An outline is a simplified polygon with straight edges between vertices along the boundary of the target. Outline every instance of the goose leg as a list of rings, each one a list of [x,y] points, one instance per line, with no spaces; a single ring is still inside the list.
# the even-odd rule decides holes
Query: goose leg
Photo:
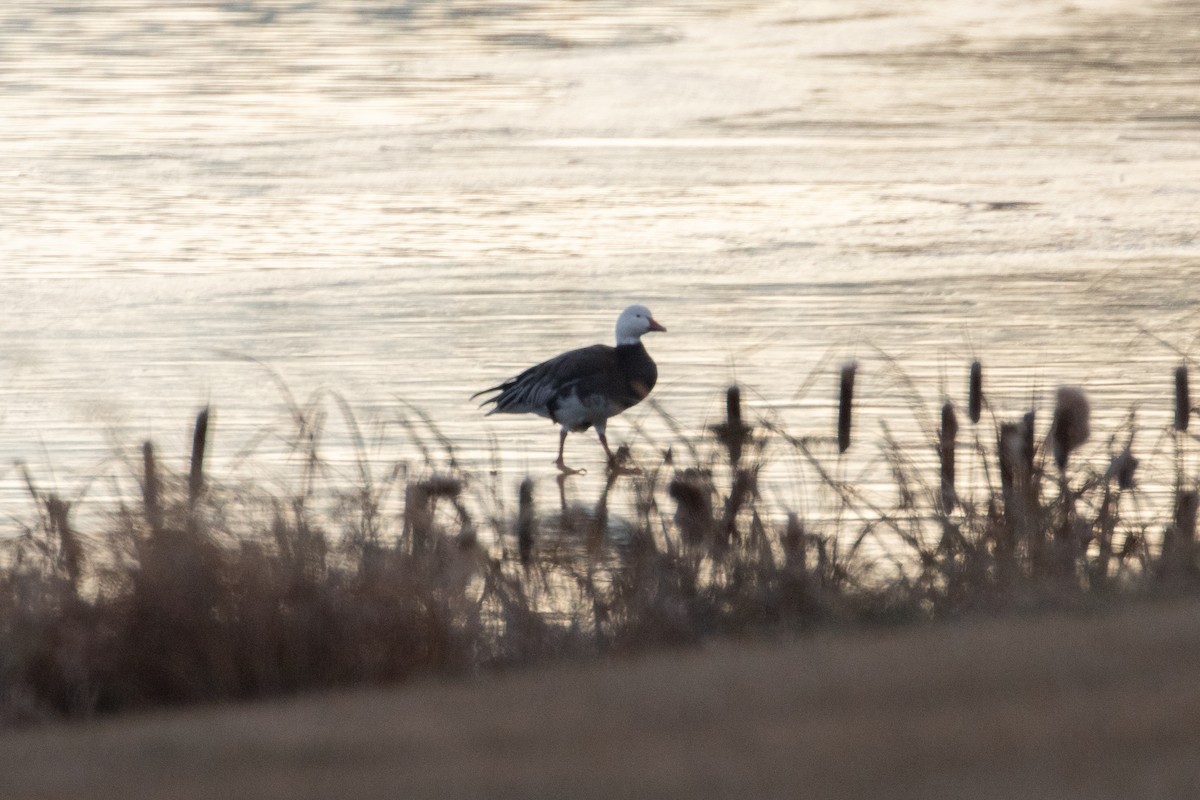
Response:
[[[615,457],[608,444],[606,434],[603,432],[599,432],[599,439],[605,451],[608,461],[611,466],[615,461]]]
[[[584,474],[587,470],[571,468],[565,465],[563,452],[568,432],[568,428],[563,426],[560,433],[560,444],[558,453],[558,457],[555,463],[560,472],[564,475],[571,475]]]

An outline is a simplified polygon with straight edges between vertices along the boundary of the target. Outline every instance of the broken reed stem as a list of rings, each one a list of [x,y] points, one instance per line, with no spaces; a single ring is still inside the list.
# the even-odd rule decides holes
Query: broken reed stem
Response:
[[[1043,559],[1043,536],[1036,519],[1038,509],[1037,484],[1034,478],[1034,455],[1033,432],[1036,415],[1031,410],[1018,422],[1001,423],[999,435],[998,453],[1005,521],[1001,534],[997,540],[997,556],[1005,570],[1011,569],[1017,552],[1017,543],[1027,541],[1031,569],[1035,574],[1041,570]]]
[[[941,500],[943,513],[948,514],[952,513],[956,504],[955,477],[955,452],[958,424],[953,404],[950,400],[946,400],[942,408],[938,447],[941,478]]]
[[[58,542],[57,567],[65,571],[73,593],[77,596],[84,555],[83,547],[69,523],[70,502],[63,500],[52,492],[46,500],[46,508],[51,531],[57,535]]]
[[[970,366],[968,396],[968,413],[970,420],[973,424],[979,422],[982,409],[982,366],[980,360],[974,360]]]
[[[1175,412],[1174,429],[1179,432],[1186,432],[1188,429],[1191,410],[1190,400],[1188,367],[1180,364],[1175,371]]]
[[[160,484],[158,476],[153,446],[149,440],[143,443],[143,466],[144,472],[143,495],[144,506],[148,523],[152,532],[156,534],[162,530],[162,515],[160,497]]]
[[[852,421],[852,409],[855,378],[857,369],[857,362],[849,362],[842,366],[840,377],[839,404],[837,431],[839,453],[845,453],[849,447]]]
[[[807,570],[805,541],[806,535],[803,522],[795,512],[788,512],[787,521],[783,539],[783,546],[787,567],[802,574]]]

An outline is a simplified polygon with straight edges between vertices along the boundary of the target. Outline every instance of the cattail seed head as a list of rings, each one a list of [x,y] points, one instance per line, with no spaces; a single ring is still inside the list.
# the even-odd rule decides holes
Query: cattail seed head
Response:
[[[851,361],[843,365],[840,376],[839,407],[837,431],[839,452],[844,454],[850,445],[850,439],[854,386],[857,368],[857,362]]]
[[[210,416],[210,407],[205,407],[197,415],[194,427],[192,452],[188,487],[189,491],[189,502],[193,505],[197,501],[204,485],[204,475],[203,464],[207,441]]]
[[[1075,386],[1064,386],[1057,390],[1055,407],[1051,430],[1052,448],[1056,464],[1060,471],[1065,470],[1070,454],[1087,441],[1090,436],[1090,404],[1083,390]]]
[[[728,387],[726,396],[727,418],[727,422],[731,427],[741,425],[742,420],[740,394],[740,388],[735,385]]]
[[[717,438],[726,447],[729,454],[730,464],[736,467],[740,461],[743,449],[752,434],[752,428],[742,421],[740,390],[738,386],[734,385],[727,388],[726,397],[727,416],[725,421],[710,427]]]
[[[982,403],[982,366],[980,360],[975,360],[970,364],[968,400],[968,414],[972,423],[978,423],[981,417]]]
[[[958,424],[953,404],[950,400],[946,400],[942,408],[941,423],[939,434],[938,451],[941,473],[941,496],[943,511],[948,514],[952,512],[956,503],[955,482],[955,449]]]
[[[1187,365],[1180,365],[1175,372],[1175,416],[1174,427],[1177,432],[1187,432],[1191,412],[1188,369]]]

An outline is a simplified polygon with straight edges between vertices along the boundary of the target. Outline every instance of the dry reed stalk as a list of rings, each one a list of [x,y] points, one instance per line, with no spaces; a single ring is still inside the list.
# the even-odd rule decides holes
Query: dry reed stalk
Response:
[[[158,475],[153,445],[149,440],[143,443],[143,471],[144,475],[143,488],[143,502],[148,524],[152,532],[156,535],[162,531],[162,513],[160,491],[160,481]]]
[[[1174,430],[1185,433],[1188,429],[1191,410],[1190,400],[1188,367],[1180,364],[1175,371],[1175,409]]]
[[[1110,471],[1102,485],[1102,500],[1092,528],[1097,546],[1096,554],[1089,564],[1085,559],[1085,571],[1088,576],[1088,587],[1093,590],[1102,591],[1107,589],[1110,583],[1110,567],[1115,553],[1113,545],[1118,522],[1121,488],[1119,478],[1117,491],[1113,491],[1112,478],[1115,473],[1110,466]],[[1117,457],[1113,458],[1114,465]]]
[[[1195,561],[1197,512],[1200,505],[1200,494],[1194,489],[1177,491],[1172,524],[1164,532],[1158,570],[1159,577],[1169,580],[1195,576],[1198,567]]]
[[[51,532],[58,537],[57,567],[66,573],[73,593],[78,596],[79,581],[82,569],[84,557],[83,547],[77,535],[70,525],[69,516],[71,504],[59,498],[57,494],[51,493],[46,500],[46,508]]]
[[[1035,413],[1031,411],[1024,415],[1020,422],[1002,423],[1000,427],[999,446],[999,456],[1002,487],[1012,487],[1022,483],[1031,483],[1033,474],[1034,451],[1033,436],[1035,420]]]
[[[518,515],[516,529],[520,562],[526,567],[531,561],[535,530],[535,516],[533,500],[533,479],[527,476],[520,485],[519,490]]]
[[[1113,457],[1110,466],[1109,475],[1117,480],[1118,488],[1123,491],[1135,488],[1136,483],[1135,474],[1140,461],[1131,453],[1131,448],[1128,444],[1121,453]]]
[[[1051,439],[1054,458],[1060,472],[1065,472],[1070,454],[1087,441],[1090,436],[1090,403],[1082,389],[1074,386],[1065,386],[1058,389],[1056,395],[1056,404],[1051,429]]]
[[[1020,430],[1022,437],[1022,447],[1021,454],[1024,460],[1026,472],[1032,478],[1034,474],[1034,463],[1036,452],[1035,441],[1036,413],[1033,409],[1023,415],[1020,425]]]
[[[690,468],[676,475],[668,485],[668,494],[676,502],[675,523],[684,541],[689,544],[698,544],[704,541],[713,529],[712,496],[709,485],[698,470]]]
[[[968,395],[968,414],[972,423],[978,423],[981,417],[982,405],[982,366],[980,360],[975,360],[970,364]]]
[[[403,526],[403,536],[410,541],[414,553],[426,552],[431,544],[433,521],[433,505],[422,483],[414,482],[405,486],[405,502]]]
[[[941,481],[941,500],[943,513],[948,514],[952,513],[956,504],[955,477],[955,452],[958,423],[953,404],[950,400],[946,400],[942,408],[938,447]]]
[[[718,544],[723,547],[738,536],[737,517],[741,510],[753,499],[757,492],[757,473],[749,469],[737,469],[730,490],[729,495],[726,499],[724,511],[719,529],[720,535]]]
[[[1026,541],[1032,566],[1035,572],[1041,569],[1043,558],[1044,532],[1040,529],[1037,518],[1037,482],[1035,478],[1033,433],[1036,414],[1031,411],[1024,415],[1021,422],[1001,423],[998,449],[1002,499],[1004,506],[1004,523],[997,549],[1006,557],[1014,555],[1017,542]]]
[[[804,525],[797,514],[790,511],[787,516],[787,521],[783,539],[783,546],[785,557],[785,565],[790,569],[803,573],[807,570],[806,555],[806,535]]]
[[[408,484],[405,491],[405,502],[403,535],[411,540],[413,553],[422,553],[431,551],[435,543],[436,526],[434,522],[437,501],[444,498],[451,502],[462,518],[465,512],[459,500],[462,488],[462,482],[456,478],[448,476],[433,476],[425,480]]]
[[[837,432],[839,453],[845,453],[850,445],[853,398],[856,373],[858,366],[856,361],[844,364],[841,369],[839,388],[839,402]]]

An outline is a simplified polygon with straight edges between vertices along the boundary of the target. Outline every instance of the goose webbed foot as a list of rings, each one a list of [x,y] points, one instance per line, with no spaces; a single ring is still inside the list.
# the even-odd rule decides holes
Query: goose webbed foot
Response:
[[[572,468],[566,465],[561,457],[554,462],[560,473],[560,478],[575,475],[584,475],[587,473],[586,469],[580,469]]]
[[[614,460],[609,462],[608,467],[608,472],[609,476],[614,477],[636,475],[644,474],[641,468],[630,466],[626,466]]]

